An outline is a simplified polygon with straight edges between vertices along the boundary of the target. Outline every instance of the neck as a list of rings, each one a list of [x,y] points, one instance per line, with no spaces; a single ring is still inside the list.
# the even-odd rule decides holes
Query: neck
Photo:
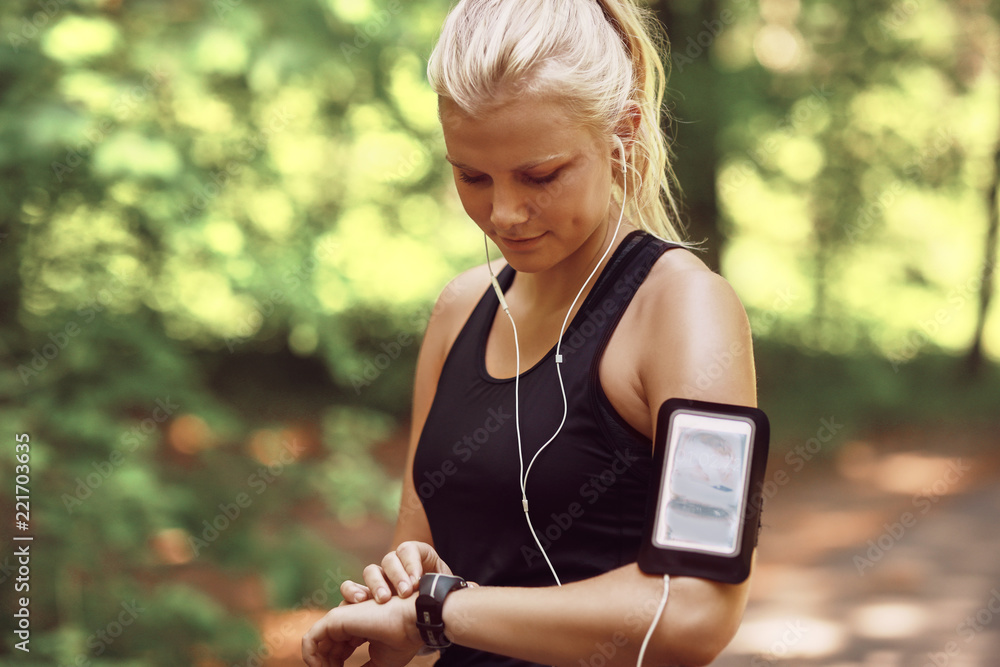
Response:
[[[536,273],[519,273],[517,279],[520,283],[522,298],[529,309],[547,313],[565,313],[579,293],[574,309],[578,309],[596,282],[601,270],[625,236],[636,228],[624,220],[616,236],[617,220],[615,215],[608,225],[603,225],[594,232],[577,251],[558,264],[545,271]],[[584,282],[593,271],[594,275],[584,286]],[[610,245],[612,249],[606,253]]]

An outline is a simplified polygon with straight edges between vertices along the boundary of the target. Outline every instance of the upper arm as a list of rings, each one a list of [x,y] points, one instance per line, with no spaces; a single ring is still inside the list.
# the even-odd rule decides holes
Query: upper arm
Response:
[[[724,278],[712,272],[689,253],[674,252],[664,255],[674,260],[663,266],[656,264],[651,294],[646,300],[642,321],[643,342],[641,355],[640,378],[654,424],[659,407],[667,399],[676,397],[750,406],[756,406],[756,383],[750,327],[743,307],[734,290]]]
[[[743,307],[733,289],[725,279],[707,269],[697,258],[685,253],[659,271],[653,283],[654,290],[642,317],[644,341],[640,374],[654,428],[659,408],[665,400],[676,397],[748,406],[756,406],[756,383],[750,327]],[[701,647],[702,656],[714,655],[727,645],[739,626],[748,598],[750,580],[735,585],[690,578],[677,578],[671,588],[675,614],[662,624],[664,645],[676,646],[676,632],[696,641],[684,643]]]
[[[416,448],[434,398],[444,363],[452,344],[487,285],[483,279],[486,270],[478,267],[463,273],[450,282],[439,296],[430,315],[418,356],[414,383],[411,428],[403,479],[401,503],[393,540],[393,548],[402,542],[410,540],[433,544],[429,524],[421,501],[413,484],[413,467]]]

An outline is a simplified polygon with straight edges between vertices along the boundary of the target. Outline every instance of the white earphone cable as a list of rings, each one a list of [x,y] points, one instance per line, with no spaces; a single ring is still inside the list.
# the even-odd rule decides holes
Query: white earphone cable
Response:
[[[522,493],[522,506],[530,532],[555,579],[557,584],[561,586],[561,582],[553,566],[532,525],[526,493],[526,482],[532,466],[538,456],[557,436],[565,423],[568,413],[568,403],[561,371],[562,358],[561,351],[562,338],[571,314],[586,287],[612,250],[623,220],[627,190],[627,163],[625,159],[624,146],[619,137],[615,134],[621,153],[623,180],[623,194],[620,215],[611,241],[598,262],[584,282],[570,306],[563,321],[557,342],[555,357],[557,374],[564,405],[563,416],[555,432],[535,453],[525,471],[524,465],[519,413],[519,388],[520,362],[519,347],[516,326],[490,262],[487,238],[484,232],[484,243],[487,254],[487,265],[491,278],[491,282],[501,305],[512,325],[515,347],[515,426],[518,446],[519,464],[519,480]]]
[[[526,504],[526,482],[532,466],[540,453],[551,443],[561,430],[568,414],[568,403],[565,393],[565,389],[561,373],[562,358],[561,351],[562,338],[572,311],[587,285],[607,257],[614,245],[615,240],[620,229],[624,212],[624,190],[623,193],[623,203],[618,222],[610,243],[599,261],[586,279],[570,306],[563,321],[558,337],[555,358],[557,374],[563,399],[564,407],[563,417],[555,432],[538,450],[532,458],[522,480],[522,494]]]
[[[664,588],[660,603],[656,613],[646,634],[640,649],[636,663],[637,667],[641,667],[647,647],[654,631],[659,622],[665,608],[669,594],[670,575],[663,575]]]
[[[538,537],[531,522],[526,491],[527,478],[534,463],[538,456],[557,436],[565,423],[568,413],[568,403],[561,371],[562,360],[561,349],[562,338],[571,314],[586,287],[605,260],[613,247],[623,220],[627,190],[627,165],[621,140],[616,135],[621,151],[623,178],[623,194],[619,219],[609,245],[581,287],[566,313],[558,337],[555,356],[557,374],[563,401],[563,416],[554,434],[538,449],[525,470],[520,426],[519,395],[520,363],[519,344],[516,325],[496,276],[493,272],[489,254],[487,237],[484,233],[484,244],[487,255],[487,262],[492,284],[498,298],[499,302],[511,323],[515,347],[515,425],[518,448],[519,466],[519,478],[522,495],[522,506],[529,529],[533,538],[555,579],[558,586],[562,585],[557,573]],[[641,667],[649,643],[663,613],[669,596],[670,580],[669,575],[663,575],[664,584],[663,593],[657,610],[641,645],[637,660],[637,667]]]

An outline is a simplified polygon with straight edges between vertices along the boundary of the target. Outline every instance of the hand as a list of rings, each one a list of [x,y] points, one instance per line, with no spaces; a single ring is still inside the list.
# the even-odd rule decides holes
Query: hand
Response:
[[[363,570],[364,585],[348,580],[343,582],[340,589],[344,599],[344,604],[353,604],[372,599],[381,604],[390,600],[394,594],[402,598],[406,598],[419,589],[419,578],[426,573],[452,574],[450,567],[440,558],[432,546],[424,542],[408,541],[400,544],[395,551],[389,553],[383,558],[381,566],[372,564]]]
[[[312,626],[302,639],[302,658],[309,667],[341,667],[361,644],[368,642],[370,659],[366,667],[397,667],[408,664],[423,645],[416,626],[415,597],[406,600],[395,596],[388,603],[380,604],[371,601],[334,608]]]

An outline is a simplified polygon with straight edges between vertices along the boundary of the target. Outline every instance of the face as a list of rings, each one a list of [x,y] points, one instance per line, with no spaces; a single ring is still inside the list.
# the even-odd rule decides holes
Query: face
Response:
[[[597,139],[590,130],[570,121],[557,102],[535,97],[518,98],[476,116],[466,115],[451,99],[441,99],[441,115],[448,160],[452,163],[457,189],[466,212],[499,248],[508,262],[518,271],[533,273],[547,270],[575,256],[587,256],[590,246],[601,247],[609,220],[612,184],[612,139]]]

